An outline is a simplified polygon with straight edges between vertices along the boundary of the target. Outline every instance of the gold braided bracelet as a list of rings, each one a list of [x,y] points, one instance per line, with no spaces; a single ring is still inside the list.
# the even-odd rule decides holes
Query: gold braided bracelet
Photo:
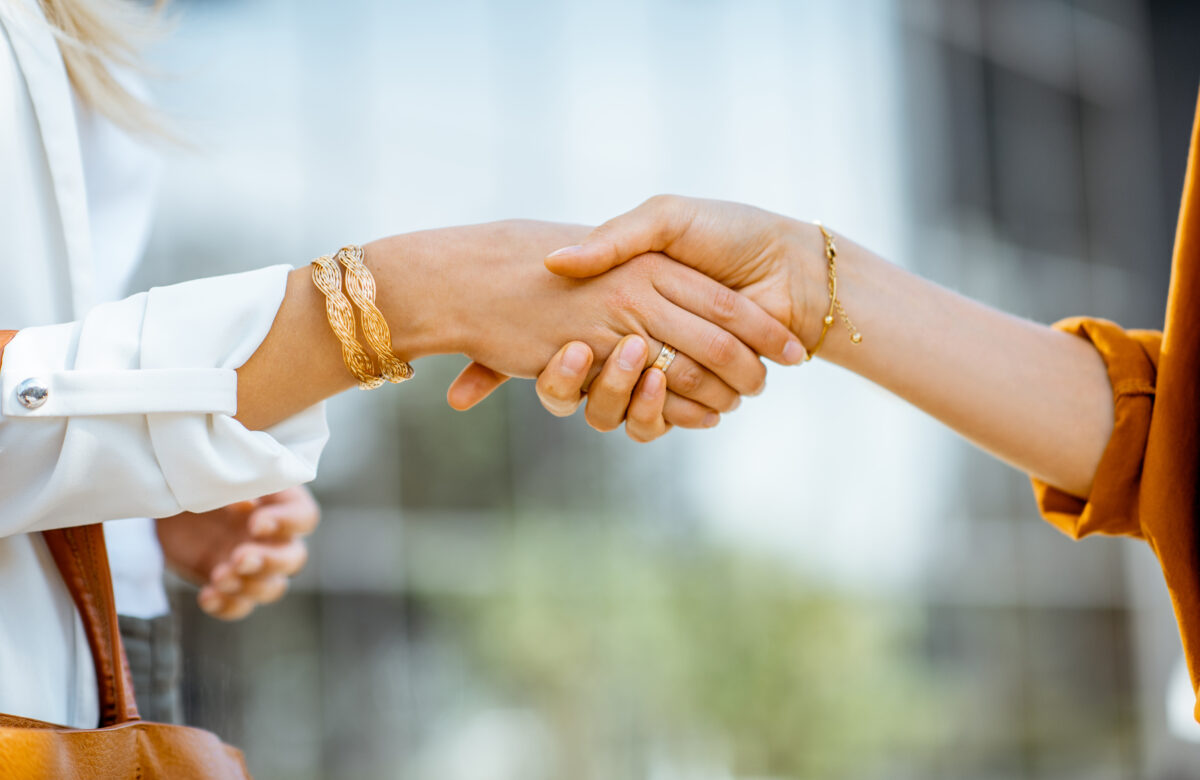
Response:
[[[384,317],[375,304],[376,286],[374,278],[363,262],[363,249],[356,245],[348,245],[337,252],[336,259],[346,268],[346,289],[351,299],[359,311],[363,331],[369,345],[376,354],[380,365],[382,378],[393,383],[399,383],[411,378],[415,374],[410,364],[399,359],[391,349],[390,330]]]
[[[830,327],[835,321],[835,312],[840,317],[851,334],[851,342],[856,345],[862,342],[862,336],[850,320],[837,296],[837,280],[836,265],[837,249],[833,235],[817,220],[815,224],[821,232],[824,239],[824,252],[828,262],[828,276],[829,308],[823,319],[821,334],[814,347],[810,350],[806,360],[811,360],[822,346]]]
[[[342,289],[341,274],[338,264],[327,255],[316,258],[312,263],[313,284],[326,296],[326,314],[331,327],[341,343],[344,362],[351,373],[358,380],[360,389],[367,390],[383,385],[384,379],[376,374],[374,363],[357,340],[354,312]]]

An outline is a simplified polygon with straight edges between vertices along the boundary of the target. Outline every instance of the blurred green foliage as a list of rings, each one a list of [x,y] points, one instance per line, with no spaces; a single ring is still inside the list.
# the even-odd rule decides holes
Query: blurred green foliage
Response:
[[[912,611],[816,590],[781,562],[690,538],[654,538],[621,521],[576,524],[533,520],[520,522],[501,551],[500,582],[487,596],[465,599],[429,594],[433,606],[462,637],[484,680],[506,704],[534,710],[548,726],[559,749],[562,777],[644,777],[653,762],[705,768],[715,776],[822,778],[893,776],[885,767],[892,757],[944,741],[936,731],[945,720],[941,695],[918,651],[921,618]]]

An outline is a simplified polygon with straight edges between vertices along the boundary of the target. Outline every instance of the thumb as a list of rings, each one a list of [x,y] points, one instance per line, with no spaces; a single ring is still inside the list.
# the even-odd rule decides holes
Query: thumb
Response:
[[[673,242],[680,238],[689,227],[694,211],[690,199],[660,194],[646,201],[633,210],[614,218],[594,229],[581,244],[562,248],[547,256],[544,263],[549,270],[559,275],[580,278],[595,276],[636,257],[651,252],[667,252]]]
[[[469,363],[452,383],[447,392],[447,401],[452,408],[461,411],[469,409],[483,400],[502,384],[509,379],[509,376],[497,372],[476,362]]]

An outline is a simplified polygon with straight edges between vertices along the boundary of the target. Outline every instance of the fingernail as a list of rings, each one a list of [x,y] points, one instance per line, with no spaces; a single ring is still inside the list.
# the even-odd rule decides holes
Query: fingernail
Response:
[[[661,370],[655,369],[649,371],[643,384],[642,393],[643,397],[650,399],[657,397],[663,388],[665,380],[665,376]]]
[[[198,599],[199,604],[204,610],[209,611],[217,609],[221,603],[221,597],[216,593],[209,590],[205,590],[199,594]]]
[[[582,245],[572,245],[557,250],[549,254],[547,258],[564,258],[578,253],[583,249]]]
[[[262,568],[263,560],[261,555],[254,554],[245,556],[237,566],[237,573],[244,576],[257,573]]]
[[[274,534],[277,529],[277,522],[275,518],[268,516],[258,516],[252,522],[252,533],[257,536],[268,536]]]
[[[714,427],[719,423],[720,417],[717,413],[709,412],[704,416],[702,423],[704,427]]]
[[[571,344],[564,354],[562,361],[563,367],[569,372],[575,374],[582,372],[586,366],[587,360],[587,348],[580,344]]]
[[[228,577],[219,580],[214,583],[215,588],[222,593],[229,594],[233,594],[240,590],[240,581],[235,577]]]
[[[740,407],[742,403],[741,395],[735,398],[735,399],[729,410],[730,412],[734,411]]]
[[[783,351],[783,357],[786,364],[793,365],[802,362],[807,358],[808,354],[805,348],[798,340],[793,339],[788,341]]]
[[[640,337],[630,337],[621,345],[618,357],[618,364],[621,369],[625,371],[632,371],[641,367],[644,361],[645,344]]]

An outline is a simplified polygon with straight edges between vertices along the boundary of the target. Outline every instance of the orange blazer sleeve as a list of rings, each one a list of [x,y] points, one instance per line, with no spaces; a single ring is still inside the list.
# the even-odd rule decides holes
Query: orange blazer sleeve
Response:
[[[1093,533],[1121,534],[1144,538],[1159,561],[1175,614],[1194,690],[1200,690],[1200,109],[1198,105],[1172,261],[1172,269],[1163,333],[1123,331],[1112,323],[1090,319],[1067,320],[1056,326],[1090,341],[1105,358],[1115,400],[1114,428],[1098,469],[1090,495],[1083,501],[1034,480],[1034,487],[1042,513],[1049,521],[1074,538]],[[1200,721],[1200,703],[1194,712]]]
[[[1139,493],[1154,401],[1158,364],[1162,337],[1159,331],[1126,331],[1110,321],[1088,318],[1071,318],[1055,324],[1056,328],[1088,340],[1100,353],[1106,364],[1114,398],[1114,428],[1097,470],[1091,492],[1086,501],[1033,478],[1034,492],[1043,517],[1065,534],[1076,539],[1092,534],[1121,535],[1143,538],[1139,513]]]

